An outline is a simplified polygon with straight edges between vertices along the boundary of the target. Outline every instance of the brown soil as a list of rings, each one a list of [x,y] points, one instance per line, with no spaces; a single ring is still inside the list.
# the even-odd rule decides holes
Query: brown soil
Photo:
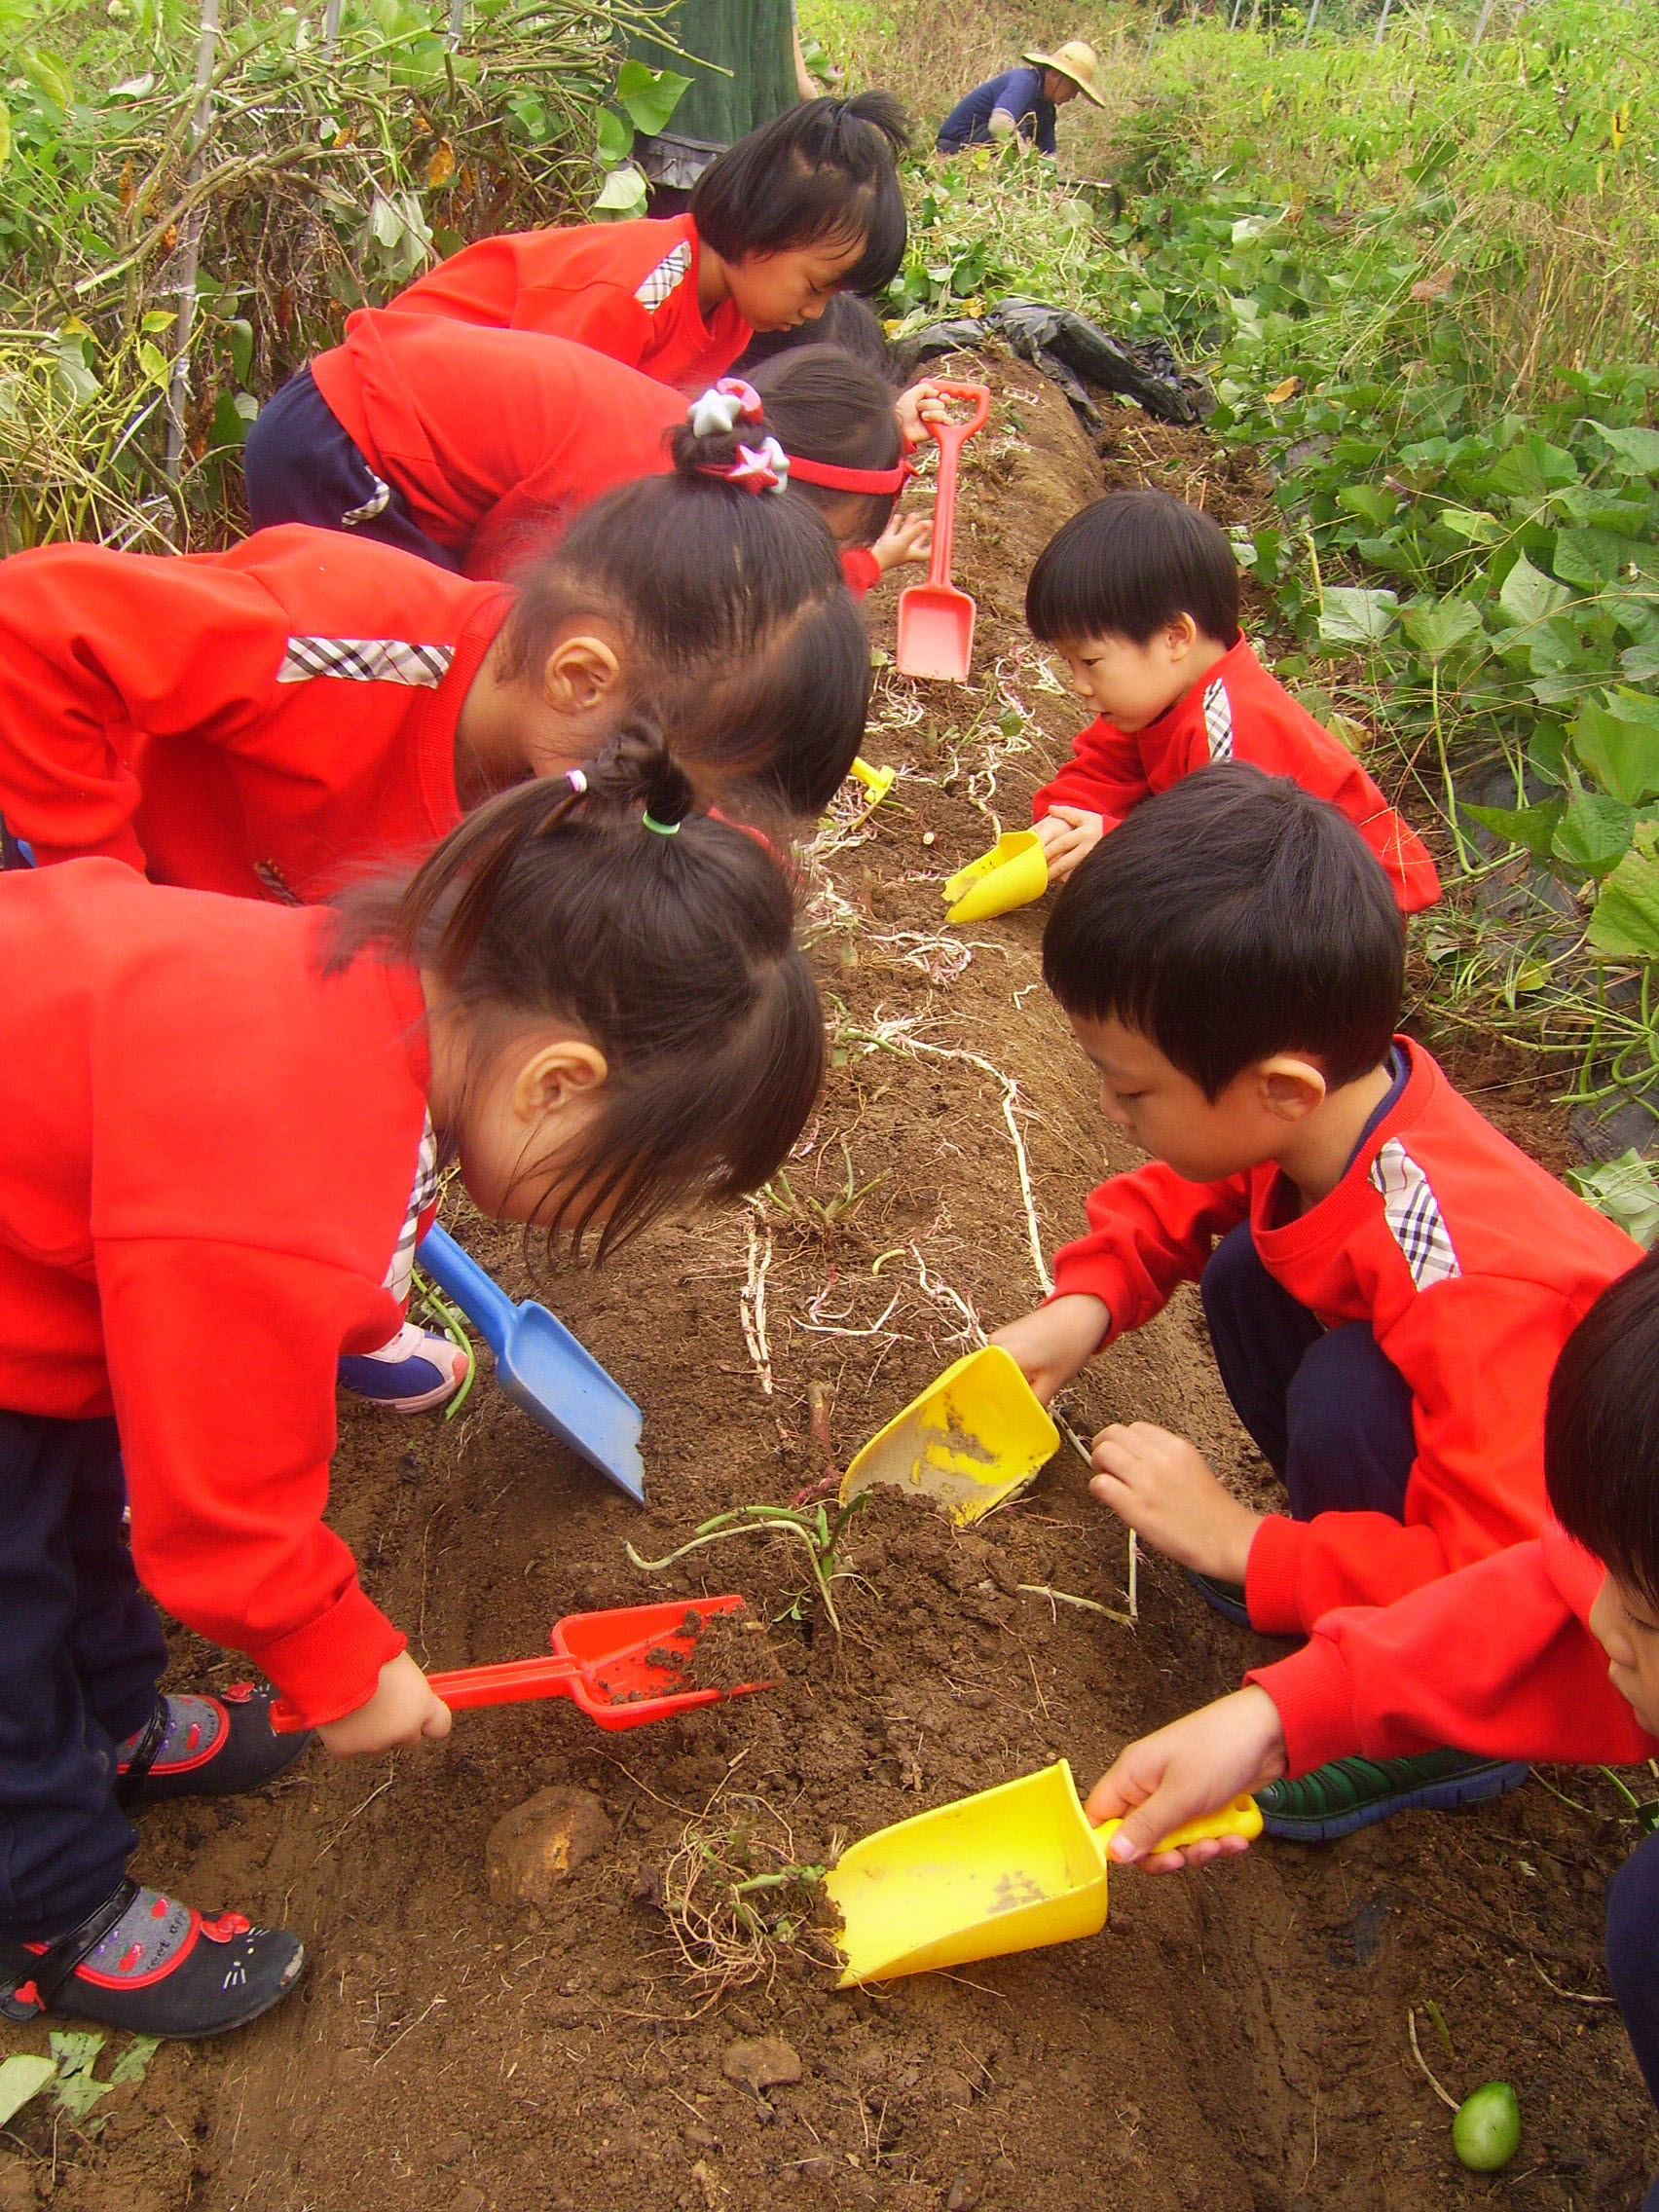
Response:
[[[623,1541],[657,1557],[734,1503],[787,1499],[824,1475],[808,1386],[828,1387],[839,1464],[986,1326],[1039,1295],[1006,1103],[1025,1148],[1042,1247],[1072,1232],[1102,1162],[1125,1163],[1037,973],[1042,908],[944,934],[937,883],[1013,822],[1079,721],[1017,620],[1024,571],[1049,534],[1101,480],[1087,439],[1033,371],[998,368],[999,407],[970,455],[958,571],[980,606],[973,687],[888,686],[867,753],[906,772],[868,826],[834,836],[814,902],[819,964],[837,1008],[834,1072],[801,1156],[756,1211],[662,1229],[607,1273],[558,1280],[550,1302],[644,1405],[651,1503],[643,1516],[483,1385],[459,1423],[345,1410],[333,1513],[375,1593],[431,1667],[532,1653],[565,1611],[738,1589],[772,1632],[777,1686],[636,1734],[601,1733],[564,1702],[460,1714],[446,1747],[337,1766],[316,1751],[266,1796],[148,1814],[141,1870],[306,1932],[312,1957],[303,1995],[224,2045],[162,2050],[94,2144],[31,2110],[6,2139],[58,2212],[770,2212],[770,2207],[1180,2212],[1415,2212],[1493,2203],[1628,2212],[1659,2146],[1600,1967],[1601,1889],[1633,1838],[1602,1778],[1571,1774],[1461,1817],[1411,1816],[1326,1851],[1269,1845],[1198,1877],[1116,1876],[1110,1927],[1095,1940],[856,1993],[784,1939],[750,1980],[691,1970],[664,1913],[664,1874],[689,1850],[758,1867],[823,1864],[843,1840],[1067,1754],[1086,1786],[1128,1738],[1231,1686],[1263,1643],[1216,1619],[1166,1565],[1143,1560],[1135,1629],[1043,1591],[1124,1608],[1125,1545],[1067,1446],[1025,1497],[969,1535],[892,1495],[862,1507],[840,1538],[834,1636],[793,1537],[747,1531],[650,1577],[629,1566]],[[1190,1294],[1085,1376],[1068,1411],[1081,1435],[1112,1417],[1145,1417],[1185,1432],[1251,1493],[1267,1487],[1218,1389]],[[544,1916],[491,1905],[483,1884],[484,1837],[506,1809],[552,1782],[597,1791],[615,1833]],[[1413,2005],[1426,2060],[1457,2095],[1495,2076],[1515,2083],[1526,2120],[1522,2157],[1500,2184],[1463,2175],[1405,2033]],[[756,2095],[721,2071],[732,2042],[768,2036],[793,2046],[801,2079]],[[529,1280],[512,1239],[466,1225],[469,1241],[522,1294]],[[1202,458],[1188,436],[1130,423],[1146,457]],[[180,1679],[211,1657],[179,1639]]]

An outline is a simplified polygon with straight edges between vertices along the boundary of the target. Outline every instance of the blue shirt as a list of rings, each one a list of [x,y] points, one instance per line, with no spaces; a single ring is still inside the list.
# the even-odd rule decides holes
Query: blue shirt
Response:
[[[1039,152],[1052,157],[1056,151],[1054,103],[1043,95],[1043,73],[1035,67],[1021,66],[983,83],[959,101],[940,127],[936,150],[949,154],[968,146],[994,143],[988,125],[993,112],[999,110],[1014,116],[1019,136],[1028,143],[1034,137]]]

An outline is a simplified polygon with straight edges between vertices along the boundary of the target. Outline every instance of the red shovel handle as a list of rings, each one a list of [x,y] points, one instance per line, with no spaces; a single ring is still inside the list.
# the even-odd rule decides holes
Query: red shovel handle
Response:
[[[941,396],[971,401],[975,410],[966,422],[931,422],[926,425],[940,449],[929,580],[932,587],[948,587],[951,574],[958,468],[962,446],[986,423],[991,397],[988,387],[978,385],[936,382],[936,389]]]
[[[579,1662],[571,1658],[552,1655],[526,1660],[474,1667],[428,1675],[427,1686],[450,1707],[457,1710],[570,1695],[582,1671]],[[283,1699],[272,1707],[270,1716],[273,1731],[279,1734],[297,1733],[306,1725],[293,1706]]]

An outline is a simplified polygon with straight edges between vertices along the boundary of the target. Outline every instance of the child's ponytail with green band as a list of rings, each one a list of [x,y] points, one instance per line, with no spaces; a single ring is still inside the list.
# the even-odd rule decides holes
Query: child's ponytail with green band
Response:
[[[536,1021],[562,1027],[596,1045],[608,1066],[594,1117],[559,1176],[560,1195],[541,1223],[576,1242],[595,1232],[599,1255],[680,1199],[733,1198],[762,1185],[786,1160],[817,1098],[826,1052],[816,987],[794,940],[793,887],[766,845],[738,826],[694,810],[692,782],[653,726],[636,722],[559,783],[522,783],[475,810],[408,879],[365,887],[341,901],[336,965],[374,945],[420,968],[465,1017],[478,1064]]]

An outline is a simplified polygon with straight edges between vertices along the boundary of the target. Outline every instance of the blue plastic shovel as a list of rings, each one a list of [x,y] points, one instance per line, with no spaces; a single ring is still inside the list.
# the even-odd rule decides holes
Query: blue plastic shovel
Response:
[[[498,1385],[528,1415],[642,1504],[645,1497],[645,1469],[638,1446],[644,1422],[640,1408],[563,1324],[537,1302],[513,1303],[490,1276],[441,1227],[434,1226],[417,1247],[417,1263],[481,1331],[495,1357]]]

